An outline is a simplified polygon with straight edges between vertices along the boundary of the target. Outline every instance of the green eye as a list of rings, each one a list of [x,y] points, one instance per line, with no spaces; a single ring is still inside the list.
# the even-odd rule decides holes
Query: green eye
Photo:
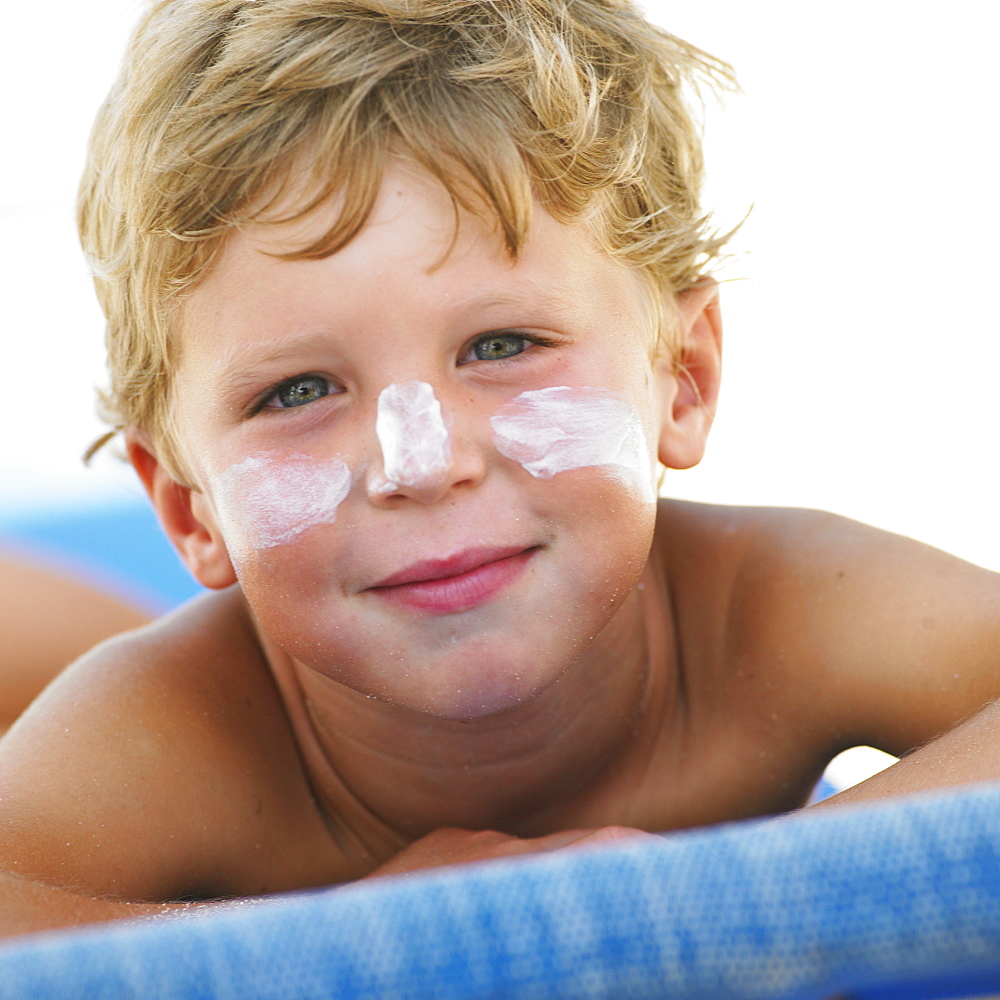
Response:
[[[477,341],[473,347],[473,353],[476,359],[482,361],[500,360],[515,356],[525,351],[530,342],[526,337],[516,334],[491,334]]]
[[[326,379],[316,376],[304,376],[290,380],[279,387],[274,394],[274,404],[281,408],[297,407],[311,403],[329,394],[330,386]]]

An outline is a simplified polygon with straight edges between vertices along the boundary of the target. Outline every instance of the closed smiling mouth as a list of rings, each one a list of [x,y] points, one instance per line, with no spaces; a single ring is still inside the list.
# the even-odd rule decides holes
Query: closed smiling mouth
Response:
[[[506,548],[472,549],[441,560],[425,560],[414,563],[382,580],[366,590],[375,596],[413,609],[437,614],[454,613],[472,608],[490,599],[517,579],[539,548],[510,547]]]

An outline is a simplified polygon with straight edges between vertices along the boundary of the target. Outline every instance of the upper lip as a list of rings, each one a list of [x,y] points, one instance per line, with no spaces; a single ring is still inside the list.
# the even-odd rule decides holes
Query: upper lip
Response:
[[[484,565],[517,555],[528,550],[529,546],[518,545],[507,547],[475,548],[463,551],[443,559],[430,559],[417,561],[372,585],[371,589],[399,586],[407,584],[426,582],[458,576],[472,571]]]

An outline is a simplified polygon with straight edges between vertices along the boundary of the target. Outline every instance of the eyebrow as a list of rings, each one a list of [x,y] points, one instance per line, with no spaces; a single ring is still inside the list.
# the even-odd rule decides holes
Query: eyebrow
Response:
[[[262,372],[304,353],[329,353],[331,349],[330,331],[312,329],[301,333],[275,334],[276,343],[269,347],[261,347],[259,353],[252,349],[228,349],[223,359],[211,369],[212,377],[223,382],[222,397],[232,406],[249,391],[258,389],[262,378],[269,383],[276,379],[272,372],[263,377]],[[579,307],[570,297],[551,287],[540,288],[532,282],[526,280],[522,285],[525,295],[503,291],[476,293],[454,300],[448,307],[456,313],[485,312],[494,309],[533,309],[548,310],[560,318],[572,316]],[[298,374],[297,370],[286,373],[290,375]]]
[[[270,349],[262,348],[259,353],[251,349],[227,350],[226,355],[214,372],[217,377],[240,379],[246,376],[248,369],[262,368],[274,365],[303,352],[330,351],[330,332],[311,331],[284,336]]]
[[[507,292],[486,292],[479,294],[475,293],[455,301],[454,306],[456,310],[486,310],[500,308],[517,308],[550,309],[562,317],[574,314],[579,306],[570,295],[559,288],[547,287],[543,289],[532,282],[525,280],[522,284],[526,294],[514,294]]]
[[[273,345],[270,349],[264,348],[258,354],[252,350],[228,350],[220,363],[211,366],[211,378],[220,385],[219,394],[224,408],[241,409],[247,404],[247,395],[256,395],[263,389],[285,377],[292,376],[300,373],[299,365],[289,363],[299,354],[322,350],[329,354],[331,348],[329,334],[313,330],[299,334],[292,334]],[[273,368],[287,362],[290,366],[287,371],[276,373]]]

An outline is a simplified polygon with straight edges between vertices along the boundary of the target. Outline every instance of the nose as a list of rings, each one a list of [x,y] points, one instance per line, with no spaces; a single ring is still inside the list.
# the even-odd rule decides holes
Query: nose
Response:
[[[430,383],[416,381],[388,385],[379,395],[375,425],[375,431],[381,453],[381,462],[373,462],[367,473],[366,484],[369,497],[375,503],[386,504],[404,496],[425,504],[437,503],[455,487],[462,484],[471,485],[481,480],[484,471],[482,457],[474,446],[451,439],[441,406]]]

